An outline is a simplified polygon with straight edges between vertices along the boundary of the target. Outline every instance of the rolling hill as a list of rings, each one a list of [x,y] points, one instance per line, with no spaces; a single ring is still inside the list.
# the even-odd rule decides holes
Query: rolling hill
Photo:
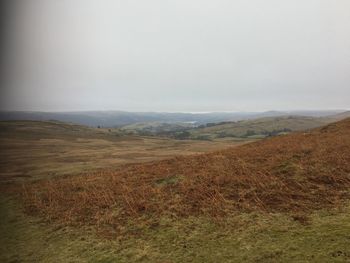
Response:
[[[334,110],[332,111],[298,111],[288,112],[278,111],[256,112],[223,112],[201,113],[179,113],[157,112],[137,112],[115,111],[94,111],[60,112],[46,112],[24,111],[0,111],[0,120],[4,121],[13,120],[51,121],[52,120],[73,123],[95,127],[100,126],[109,128],[138,123],[153,122],[166,122],[170,123],[179,122],[195,122],[199,124],[203,124],[211,122],[234,121],[248,119],[253,119],[271,116],[291,115],[320,116],[326,116],[343,112],[340,110]]]
[[[295,131],[299,131],[308,130],[350,117],[350,112],[343,112],[343,113],[322,117],[294,116],[289,116],[267,117],[250,120],[244,120],[233,122],[211,123],[206,124],[193,129],[187,130],[188,134],[188,138],[195,139],[210,139],[230,137],[251,138],[262,138],[275,135],[284,134]]]
[[[110,169],[126,163],[144,162],[172,157],[179,154],[184,155],[204,152],[226,148],[230,145],[237,145],[242,142],[211,142],[186,140],[181,141],[167,138],[127,135],[117,129],[92,128],[86,126],[54,121],[0,121],[0,183],[6,181],[27,180],[77,174],[94,171],[101,169]]]
[[[332,119],[316,117],[294,116],[282,116],[278,117],[268,117],[251,120],[245,120],[234,122],[227,122],[215,124],[209,124],[190,130],[190,138],[207,138],[211,139],[215,138],[232,137],[263,137],[296,131],[312,129],[326,124],[332,121],[330,120]]]
[[[22,177],[22,181],[1,182],[0,216],[0,262],[11,262],[205,262],[347,262],[349,258],[350,210],[349,194],[350,178],[350,119],[305,132],[296,132],[283,136],[272,137],[245,145],[203,154],[187,155],[198,146],[192,142],[165,139],[128,136],[115,136],[106,129],[93,129],[65,124],[48,122],[1,122],[1,173],[11,172],[7,169],[23,169],[30,177],[42,172],[41,179],[33,181],[28,177]],[[201,150],[208,151],[220,142],[201,142]],[[151,162],[143,163],[137,158],[141,155],[154,155]],[[127,161],[122,165],[114,165],[123,158]],[[50,175],[54,168],[57,173],[54,177]],[[96,172],[95,167],[105,168]],[[182,155],[174,158],[175,152]]]
[[[136,134],[151,135],[166,135],[173,134],[177,132],[181,132],[190,129],[195,128],[196,124],[192,122],[147,122],[145,123],[139,123],[122,126],[119,130],[126,133]]]
[[[39,213],[53,220],[68,224],[91,224],[115,231],[122,231],[126,222],[142,220],[151,224],[156,223],[163,217],[177,217],[200,216],[223,217],[235,211],[259,211],[273,213],[309,213],[317,209],[338,206],[350,197],[350,118],[309,132],[299,132],[284,136],[275,137],[225,150],[195,156],[179,157],[163,161],[127,166],[116,171],[94,174],[88,177],[81,176],[42,182],[29,186],[26,190],[24,196],[28,211]]]
[[[325,117],[326,118],[330,119],[332,121],[337,121],[342,120],[346,118],[350,118],[350,111],[347,111],[343,112],[336,114]]]
[[[273,114],[277,115],[281,112],[265,112],[266,116],[272,115],[273,117],[267,117],[253,118],[247,117],[244,120],[219,122],[200,124],[196,122],[152,122],[138,123],[122,126],[118,130],[127,134],[132,134],[158,136],[164,136],[179,139],[213,140],[223,138],[233,139],[237,140],[241,138],[259,139],[271,136],[297,131],[307,130],[325,125],[332,122],[338,121],[350,116],[350,112],[344,112],[337,114],[323,117],[291,115],[287,115],[273,116]]]

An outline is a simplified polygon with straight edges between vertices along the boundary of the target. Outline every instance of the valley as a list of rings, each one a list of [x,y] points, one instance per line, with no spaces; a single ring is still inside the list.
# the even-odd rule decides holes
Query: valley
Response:
[[[58,176],[88,173],[104,169],[113,170],[121,165],[165,159],[178,155],[188,155],[217,150],[249,142],[249,140],[221,140],[214,142],[186,140],[177,140],[161,137],[153,137],[129,135],[124,135],[117,130],[92,128],[84,126],[59,122],[19,121],[0,122],[0,146],[2,150],[0,154],[0,178],[2,182],[7,181],[47,179]]]
[[[189,1],[37,0],[1,0],[0,155],[0,263],[350,263],[350,1],[261,1],[193,0]]]
[[[218,262],[346,262],[349,258],[348,240],[350,232],[349,202],[350,170],[350,118],[318,128],[261,139],[241,139],[214,138],[210,140],[179,140],[163,137],[126,134],[118,129],[94,128],[61,122],[15,121],[1,122],[1,203],[1,262]]]

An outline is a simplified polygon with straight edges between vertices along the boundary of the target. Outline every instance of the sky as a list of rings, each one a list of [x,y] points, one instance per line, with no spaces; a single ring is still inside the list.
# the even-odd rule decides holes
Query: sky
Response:
[[[11,0],[8,5],[6,17],[3,21],[4,41],[2,49],[2,77],[0,110],[62,111],[95,110],[159,111],[182,112],[288,110],[313,109],[350,109],[350,0],[295,0],[291,1],[271,0],[58,0]]]

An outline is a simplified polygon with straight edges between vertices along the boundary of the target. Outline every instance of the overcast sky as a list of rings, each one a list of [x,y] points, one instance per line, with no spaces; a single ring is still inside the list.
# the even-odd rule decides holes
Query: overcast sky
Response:
[[[6,20],[5,64],[7,81],[1,88],[1,109],[59,111],[82,110],[176,111],[248,111],[310,109],[350,109],[350,0],[344,0],[171,0],[18,0],[12,2],[12,11]]]

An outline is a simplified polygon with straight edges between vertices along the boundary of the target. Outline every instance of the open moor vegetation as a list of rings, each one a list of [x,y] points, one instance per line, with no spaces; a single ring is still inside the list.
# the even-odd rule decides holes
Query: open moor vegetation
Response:
[[[349,197],[350,175],[350,118],[346,120],[307,132],[301,132],[269,139],[225,150],[194,156],[180,157],[144,164],[128,165],[113,171],[39,182],[25,186],[22,191],[27,211],[34,214],[39,214],[52,221],[70,225],[95,225],[108,234],[122,232],[128,224],[141,223],[156,227],[161,217],[184,218],[192,216],[207,216],[220,220],[237,211],[249,212],[256,211],[271,213],[286,213],[302,222],[307,221],[307,213],[327,207],[338,207]]]

